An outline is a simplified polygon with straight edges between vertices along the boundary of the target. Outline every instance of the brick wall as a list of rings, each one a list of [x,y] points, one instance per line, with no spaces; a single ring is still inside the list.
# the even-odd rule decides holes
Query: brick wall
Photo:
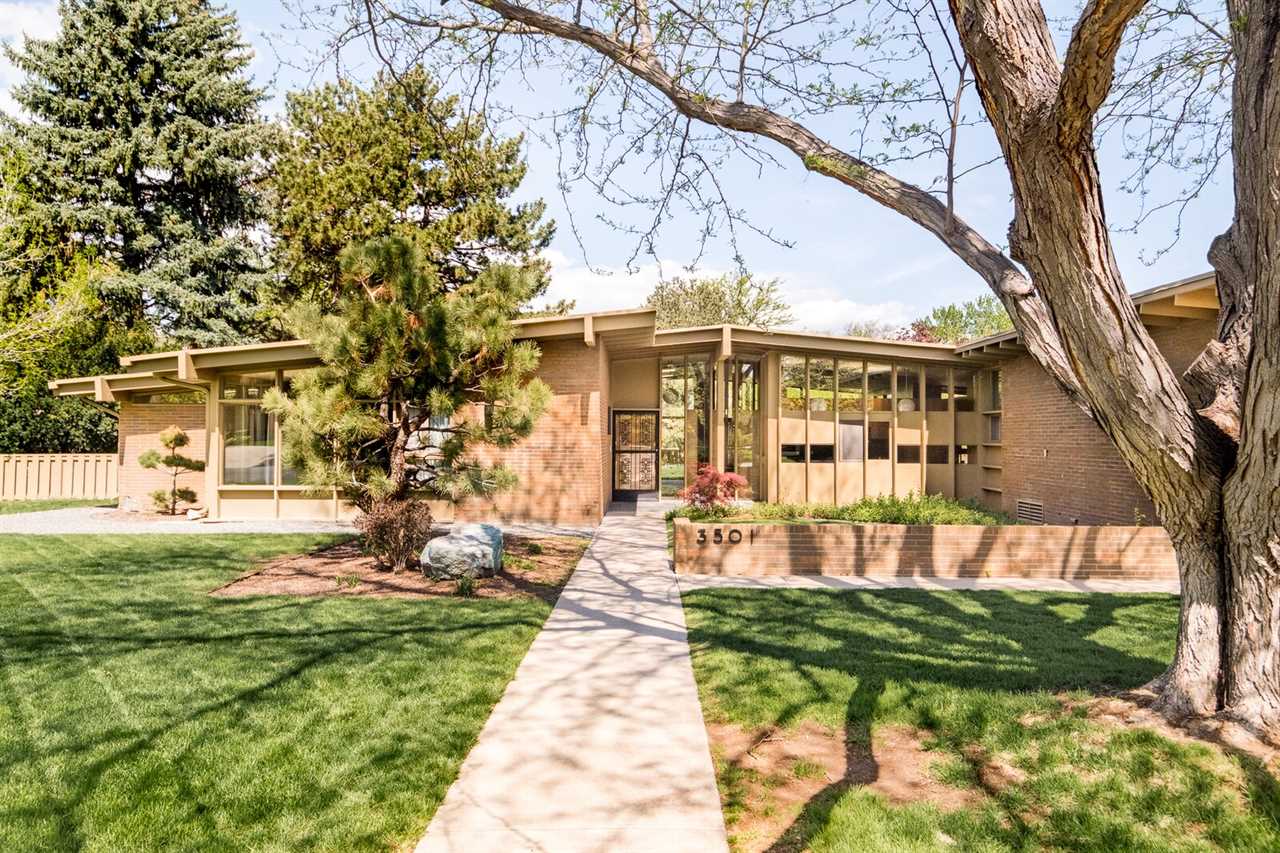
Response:
[[[982,526],[960,525],[918,526],[879,524],[760,524],[694,523],[680,518],[675,524],[675,563],[677,572],[745,576],[816,574],[841,576],[1002,577],[1086,579],[1177,579],[1176,560],[1166,532],[1158,527],[1084,526]]]
[[[1027,355],[1003,364],[1003,509],[1013,515],[1018,499],[1042,501],[1047,524],[1158,524],[1153,505],[1143,493],[1109,439],[1094,422],[1069,401],[1047,374]],[[1212,321],[1188,321],[1152,330],[1152,336],[1179,376],[1213,335],[1217,325]]]
[[[573,525],[593,525],[599,523],[603,504],[601,471],[604,410],[608,402],[602,401],[602,355],[596,349],[585,346],[580,340],[540,342],[542,356],[537,375],[549,385],[553,394],[550,404],[529,438],[508,449],[480,448],[475,455],[487,463],[502,461],[519,477],[519,486],[490,500],[467,500],[457,508],[457,517],[464,520],[491,519]]]
[[[204,404],[136,404],[125,402],[120,407],[118,428],[119,484],[120,505],[124,508],[148,510],[153,506],[149,494],[156,489],[169,489],[170,479],[162,469],[148,470],[138,465],[137,459],[146,450],[166,451],[158,440],[158,433],[174,424],[186,431],[191,443],[181,451],[182,455],[204,461],[206,448],[205,409]],[[203,500],[204,474],[195,472],[179,475],[178,486],[194,489],[198,501]]]

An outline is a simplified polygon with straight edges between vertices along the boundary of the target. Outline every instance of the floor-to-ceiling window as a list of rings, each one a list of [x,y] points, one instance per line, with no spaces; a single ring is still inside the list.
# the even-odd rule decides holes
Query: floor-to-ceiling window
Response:
[[[748,481],[748,493],[739,496],[749,498],[760,494],[761,486],[760,478],[764,463],[759,435],[760,403],[760,363],[755,360],[736,359],[725,363],[726,419],[726,448],[725,461],[726,471],[737,473]]]
[[[664,357],[661,362],[660,388],[661,420],[660,462],[661,476],[661,493],[665,496],[673,495],[696,477],[699,466],[709,463],[710,396],[708,384],[709,364],[707,355],[682,355]]]

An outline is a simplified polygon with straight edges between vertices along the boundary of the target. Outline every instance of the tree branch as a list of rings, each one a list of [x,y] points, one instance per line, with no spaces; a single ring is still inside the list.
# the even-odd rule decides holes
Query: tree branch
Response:
[[[1073,147],[1092,132],[1094,117],[1109,95],[1113,82],[1117,55],[1122,45],[1125,29],[1146,4],[1147,0],[1090,0],[1075,26],[1067,51],[1055,108],[1058,125],[1058,140],[1065,147]]]

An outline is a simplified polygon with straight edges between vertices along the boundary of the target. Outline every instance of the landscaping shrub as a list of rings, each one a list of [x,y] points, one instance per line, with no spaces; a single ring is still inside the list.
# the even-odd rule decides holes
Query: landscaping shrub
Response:
[[[162,469],[170,478],[170,488],[151,491],[150,496],[158,512],[176,515],[179,503],[195,503],[197,494],[190,488],[178,486],[177,479],[181,474],[205,470],[205,463],[182,455],[178,451],[189,444],[189,437],[180,427],[173,425],[160,432],[157,438],[168,453],[162,454],[153,448],[143,452],[137,459],[139,466],[145,469]]]
[[[384,500],[373,504],[368,512],[363,513],[355,522],[363,537],[365,552],[373,555],[380,565],[391,569],[393,573],[417,565],[421,551],[429,537],[432,520],[429,504],[414,497],[400,500]]]
[[[721,513],[733,503],[739,491],[747,488],[749,484],[745,478],[734,473],[724,473],[709,465],[702,465],[693,483],[677,492],[677,496],[684,500],[687,508],[704,513]]]
[[[887,496],[875,497],[844,505],[821,504],[758,503],[747,506],[717,507],[706,511],[690,504],[671,511],[667,518],[684,517],[696,521],[731,519],[745,521],[795,521],[810,520],[921,525],[999,525],[1016,523],[1007,516],[970,502],[953,500],[937,495],[913,495],[905,497]]]

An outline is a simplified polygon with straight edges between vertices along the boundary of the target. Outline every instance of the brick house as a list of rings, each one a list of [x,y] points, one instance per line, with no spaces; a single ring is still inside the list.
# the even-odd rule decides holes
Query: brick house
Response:
[[[874,495],[927,492],[976,501],[1030,521],[1064,524],[1128,524],[1152,520],[1155,512],[1102,432],[1055,387],[1011,332],[957,346],[877,340],[727,326],[657,330],[651,309],[517,320],[520,337],[538,342],[543,357],[537,374],[553,389],[552,403],[530,438],[489,458],[501,458],[521,478],[518,488],[493,500],[440,508],[442,515],[583,525],[596,524],[612,500],[674,495],[704,463],[743,475],[756,500],[843,503]],[[53,393],[119,404],[120,501],[125,508],[144,508],[150,491],[166,486],[163,473],[141,469],[136,459],[170,423],[183,427],[192,439],[188,454],[206,460],[206,471],[182,476],[212,518],[326,519],[352,513],[339,494],[317,494],[301,486],[281,457],[279,432],[260,404],[263,391],[318,363],[307,341],[284,342],[126,356],[119,374],[53,381]],[[1135,294],[1140,315],[1177,371],[1185,368],[1214,333],[1218,303],[1211,273]]]

